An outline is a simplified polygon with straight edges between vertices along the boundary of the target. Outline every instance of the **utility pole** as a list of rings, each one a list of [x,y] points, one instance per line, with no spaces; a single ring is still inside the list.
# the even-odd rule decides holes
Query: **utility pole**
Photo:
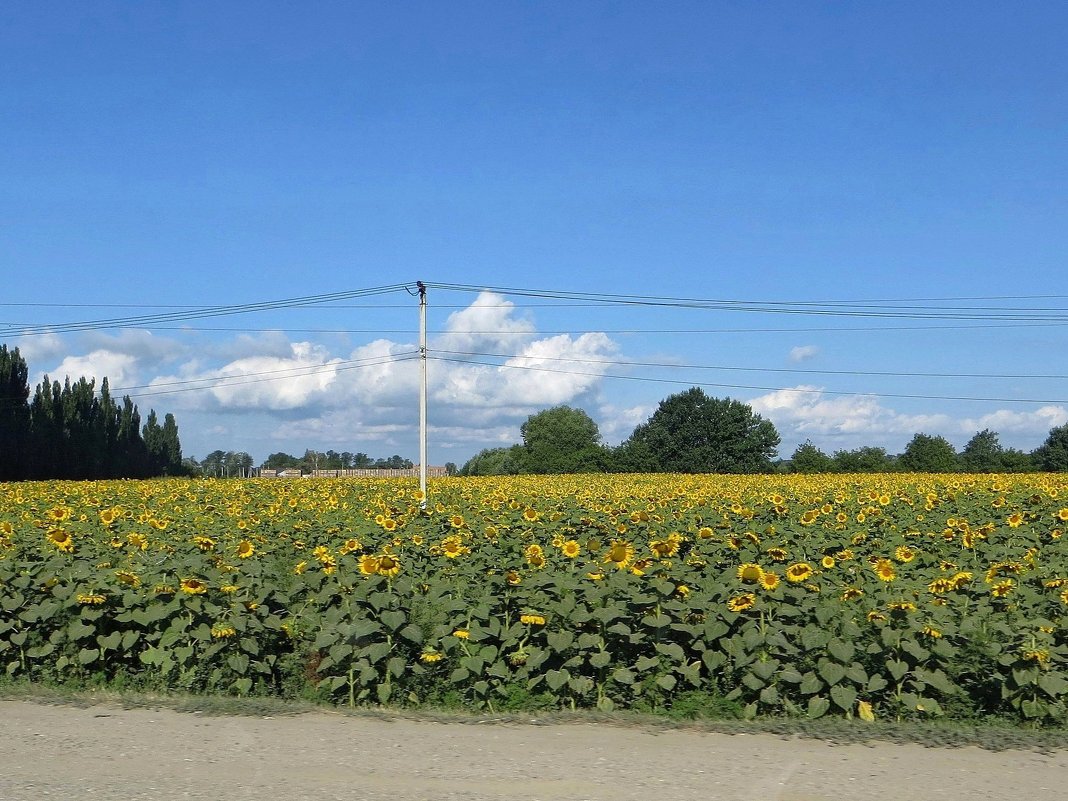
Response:
[[[426,298],[426,288],[422,281],[416,281],[420,300],[420,353],[421,375],[420,402],[420,436],[419,455],[420,489],[422,494],[421,509],[425,510],[427,505],[427,357],[426,320],[427,303]]]

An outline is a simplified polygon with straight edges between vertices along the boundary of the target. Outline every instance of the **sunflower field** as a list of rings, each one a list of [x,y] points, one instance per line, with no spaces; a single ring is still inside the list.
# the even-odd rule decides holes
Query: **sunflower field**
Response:
[[[432,480],[426,505],[412,480],[360,479],[55,482],[0,484],[0,675],[34,681],[222,693],[313,697],[343,704],[455,704],[491,710],[540,707],[659,710],[713,705],[742,715],[839,716],[894,719],[999,717],[1038,725],[1064,723],[1068,705],[1068,553],[1060,540],[1068,524],[1068,475],[893,475],[838,476],[531,476]]]

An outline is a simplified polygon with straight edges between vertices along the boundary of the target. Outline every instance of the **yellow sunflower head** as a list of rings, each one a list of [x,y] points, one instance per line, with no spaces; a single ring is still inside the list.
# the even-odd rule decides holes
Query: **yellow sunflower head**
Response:
[[[813,569],[811,565],[805,562],[799,562],[789,566],[786,571],[786,576],[787,580],[793,583],[798,583],[806,581],[813,574]]]
[[[756,602],[756,596],[751,593],[744,593],[730,598],[727,603],[728,609],[733,612],[740,612],[745,611],[753,607]]]
[[[758,564],[752,563],[743,563],[737,569],[736,574],[737,578],[746,583],[757,583],[761,582],[764,576],[764,570]]]
[[[611,564],[618,569],[625,569],[631,564],[634,558],[634,547],[628,540],[612,540],[610,547],[606,552],[603,559],[604,563]]]

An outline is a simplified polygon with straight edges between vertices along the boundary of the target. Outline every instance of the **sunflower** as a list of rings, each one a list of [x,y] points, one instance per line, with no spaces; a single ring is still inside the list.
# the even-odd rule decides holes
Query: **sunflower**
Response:
[[[109,508],[99,511],[99,519],[104,526],[109,526],[115,521],[115,514],[114,509]]]
[[[618,569],[625,569],[631,564],[634,558],[634,547],[628,540],[613,540],[603,559],[604,563],[610,563]]]
[[[379,558],[373,555],[367,554],[362,556],[359,563],[360,572],[364,575],[376,575],[379,570]]]
[[[953,589],[957,589],[973,580],[973,573],[966,571],[962,571],[955,574],[951,579],[953,585]]]
[[[836,560],[831,556],[828,555],[821,558],[821,567],[826,570],[834,568],[836,564]]]
[[[813,524],[819,516],[819,510],[807,510],[800,516],[800,523],[807,526]]]
[[[435,651],[425,651],[420,654],[420,661],[426,664],[430,664],[435,663],[443,659],[443,655],[439,652]]]
[[[193,577],[182,579],[180,585],[180,589],[184,592],[191,595],[205,594],[208,585],[204,580]]]
[[[788,567],[786,571],[786,576],[787,580],[793,583],[798,583],[806,581],[813,574],[813,570],[812,566],[805,562],[799,562]]]
[[[785,549],[777,547],[773,547],[766,550],[765,552],[772,561],[779,562],[784,562],[788,557],[788,553]]]
[[[916,556],[916,550],[907,545],[903,545],[896,548],[895,553],[895,558],[902,563],[907,563],[913,561]]]
[[[951,578],[943,577],[938,577],[930,582],[928,585],[928,591],[933,594],[943,594],[956,588]]]
[[[999,598],[1005,597],[1011,593],[1015,586],[1015,581],[1011,579],[1006,579],[995,584],[991,589],[991,593],[994,597]]]
[[[47,515],[52,521],[58,522],[62,522],[69,519],[72,513],[70,509],[65,507],[58,507],[58,506],[48,510]]]
[[[780,581],[779,577],[775,572],[765,571],[760,581],[763,588],[770,591],[775,589],[779,585]]]
[[[390,577],[396,576],[400,571],[400,561],[396,556],[388,553],[385,553],[378,557],[378,574]]]
[[[1017,528],[1023,523],[1024,519],[1023,515],[1020,513],[1013,513],[1006,519],[1006,523],[1012,528]]]
[[[130,546],[142,550],[146,550],[148,545],[147,537],[143,534],[139,533],[131,533],[127,535],[127,541]]]
[[[534,613],[525,613],[520,616],[520,623],[528,625],[544,626],[546,622],[546,618],[540,614]]]
[[[662,559],[675,556],[678,552],[683,538],[676,532],[672,532],[668,537],[662,540],[651,540],[650,547],[655,556]]]
[[[466,524],[463,515],[457,514],[453,515],[449,518],[449,522],[452,528],[457,529],[463,528]]]
[[[251,541],[247,540],[241,540],[238,544],[236,550],[236,554],[239,558],[244,559],[251,557],[255,554],[255,547]]]
[[[98,605],[102,604],[106,601],[106,597],[102,594],[94,592],[84,594],[79,594],[76,599],[79,604],[86,605]]]
[[[115,574],[116,578],[122,583],[131,587],[137,587],[141,585],[141,580],[135,573],[124,570],[118,570]]]
[[[847,587],[840,596],[842,601],[850,601],[858,599],[864,595],[863,590],[855,587]]]
[[[874,570],[876,574],[881,581],[888,582],[894,581],[896,577],[896,571],[890,559],[878,558],[874,566]]]
[[[546,562],[543,548],[539,545],[535,543],[528,546],[524,551],[524,557],[528,565],[535,568],[541,568],[545,566]]]
[[[202,551],[211,551],[215,549],[216,545],[216,541],[209,537],[201,535],[195,535],[192,542]]]
[[[756,596],[752,593],[745,593],[733,597],[728,600],[727,605],[728,609],[733,612],[741,612],[752,608],[756,602]]]
[[[744,563],[737,568],[736,577],[745,583],[761,583],[764,577],[764,571],[758,564],[752,563]]]
[[[527,507],[524,511],[522,516],[525,521],[530,523],[538,521],[540,517],[539,513],[533,508]]]
[[[470,637],[470,631],[467,629],[457,629],[452,632],[452,636],[456,637],[457,639],[468,640]]]
[[[1024,660],[1037,662],[1040,666],[1046,666],[1050,660],[1050,652],[1044,649],[1031,649],[1023,652],[1021,656]]]
[[[51,529],[46,536],[50,544],[62,552],[67,553],[72,553],[74,549],[74,543],[70,532],[60,529]]]
[[[702,527],[698,530],[698,537],[702,539],[707,539],[713,537],[713,529],[706,526]]]
[[[217,623],[211,627],[211,636],[215,639],[226,639],[234,637],[236,635],[236,631],[234,627],[226,624],[221,624]]]
[[[938,639],[943,637],[941,631],[929,625],[925,625],[921,630],[921,634],[922,634],[933,639]]]
[[[886,606],[890,611],[899,612],[917,611],[917,607],[914,603],[907,601],[896,601],[887,603]]]
[[[447,558],[454,559],[459,557],[464,554],[469,552],[469,549],[464,545],[461,536],[453,535],[444,539],[441,544],[441,551]]]
[[[581,545],[575,540],[566,540],[560,547],[562,554],[569,559],[576,559],[581,553]]]
[[[345,541],[339,550],[339,555],[345,555],[357,551],[362,550],[363,546],[359,539],[351,538]]]

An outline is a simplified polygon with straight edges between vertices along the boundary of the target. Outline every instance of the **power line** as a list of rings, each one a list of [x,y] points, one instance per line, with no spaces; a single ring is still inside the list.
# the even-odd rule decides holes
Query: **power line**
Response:
[[[1060,399],[1001,398],[874,392],[855,392],[799,387],[780,387],[688,381],[672,379],[622,375],[597,372],[574,371],[552,368],[479,361],[472,359],[439,356],[433,358],[438,361],[511,369],[570,375],[575,375],[641,382],[775,392],[792,392],[820,395],[907,399],[990,402],[1032,404],[1068,404],[1068,400]]]
[[[478,330],[464,329],[432,329],[427,332],[435,336],[458,335],[511,336],[536,336],[569,334],[576,335],[601,333],[614,334],[701,335],[705,334],[758,333],[810,333],[931,331],[954,330],[988,330],[1057,327],[1068,323],[1064,322],[1038,322],[897,326],[851,326],[728,328],[620,328],[509,330],[497,329]],[[195,333],[202,332],[324,334],[399,334],[418,335],[418,330],[410,328],[315,328],[194,326],[117,325],[106,328],[121,330],[170,331]],[[394,306],[369,306],[360,308],[401,308],[410,309],[410,305]],[[20,325],[15,323],[5,323],[14,326]],[[469,308],[467,305],[454,308]]]
[[[705,365],[670,362],[650,362],[644,361],[591,359],[576,357],[556,357],[536,355],[453,351],[436,349],[431,352],[453,355],[487,357],[509,359],[527,359],[535,361],[556,361],[614,366],[654,367],[660,368],[773,373],[791,373],[867,377],[916,377],[953,379],[966,378],[993,379],[1039,379],[1068,380],[1068,375],[1045,374],[942,373],[879,371],[833,370],[802,368],[761,368],[718,365]]]
[[[98,320],[24,326],[20,334],[27,335],[73,332],[95,330],[120,326],[144,325],[210,317],[217,317],[288,308],[301,308],[320,305],[353,298],[380,295],[405,290],[403,283],[393,285],[342,292],[314,295],[270,301],[243,304],[194,308],[190,310]],[[17,325],[8,322],[8,326]]]
[[[506,287],[479,287],[471,285],[445,284],[428,284],[428,286],[447,291],[472,292],[492,291],[499,294],[562,300],[571,300],[607,306],[621,306],[683,308],[717,311],[851,317],[924,319],[1000,320],[1004,321],[1027,320],[1068,321],[1068,309],[1056,307],[918,307],[915,301],[901,300],[894,303],[909,303],[907,307],[875,303],[832,301],[787,302],[652,296],[529,289]],[[997,314],[979,314],[984,311],[993,311]]]

